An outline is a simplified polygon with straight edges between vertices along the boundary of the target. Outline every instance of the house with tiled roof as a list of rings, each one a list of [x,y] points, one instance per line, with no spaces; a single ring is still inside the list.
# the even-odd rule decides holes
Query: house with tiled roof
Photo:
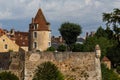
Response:
[[[15,34],[15,43],[20,46],[23,50],[28,51],[28,37],[29,33],[27,32],[22,32],[16,31]]]
[[[111,62],[105,55],[101,61],[104,65],[105,64],[108,69],[111,69]]]
[[[42,10],[40,9],[39,9],[34,19],[33,17],[32,20],[29,26],[29,49],[30,51],[35,50],[45,51],[47,48],[51,46],[51,36],[50,23],[46,21],[46,19],[44,15],[43,14]]]
[[[4,35],[0,36],[0,52],[7,52],[11,50],[17,52],[19,51],[19,46],[13,41],[9,38],[8,37],[7,35]]]

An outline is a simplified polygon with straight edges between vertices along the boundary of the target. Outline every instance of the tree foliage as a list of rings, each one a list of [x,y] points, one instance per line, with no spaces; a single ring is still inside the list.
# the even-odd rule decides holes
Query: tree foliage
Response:
[[[69,47],[71,50],[71,45],[75,43],[77,40],[77,36],[79,36],[80,35],[82,31],[81,30],[81,26],[77,24],[73,23],[65,22],[67,23],[63,23],[60,28],[60,30],[59,28],[60,33],[65,41],[66,43]]]
[[[117,8],[112,11],[114,12],[108,13],[103,13],[103,21],[106,22],[107,27],[108,26],[112,26],[113,28],[113,30],[115,34],[114,33],[116,40],[117,38],[117,40],[120,46],[120,9]]]
[[[66,51],[66,46],[64,45],[59,45],[57,51],[63,52]]]
[[[107,52],[107,57],[111,60],[113,67],[117,67],[120,63],[120,45],[119,47],[117,46],[113,46],[109,48]]]
[[[102,37],[106,37],[107,35],[104,29],[100,26],[97,30],[95,34],[95,36],[99,37],[97,38]]]
[[[84,48],[83,44],[81,44],[77,43],[73,45],[72,51],[75,52],[83,52],[83,46]]]
[[[36,70],[36,72],[34,76],[33,80],[64,80],[64,78],[62,74],[54,64],[48,61],[49,62],[45,62],[41,64],[40,64]]]
[[[101,66],[102,72],[102,80],[120,80],[120,78],[116,73],[115,74],[113,70],[110,70],[107,68],[106,67],[103,63]]]
[[[48,48],[47,51],[55,51],[55,48],[51,46],[51,47]]]
[[[19,78],[15,75],[10,72],[3,72],[1,73],[0,74],[0,80],[19,80]]]

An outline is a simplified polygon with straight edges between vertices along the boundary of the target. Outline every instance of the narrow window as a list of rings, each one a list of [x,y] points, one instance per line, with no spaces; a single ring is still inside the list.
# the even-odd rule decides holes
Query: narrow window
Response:
[[[4,47],[6,49],[8,49],[8,45],[6,43]]]
[[[50,47],[51,46],[51,42],[48,42],[48,46]]]
[[[49,39],[51,39],[51,33],[49,33]]]
[[[34,42],[34,46],[33,44],[34,48],[37,48],[37,42]]]
[[[38,28],[38,24],[34,24],[34,29],[37,30]]]
[[[34,32],[34,38],[37,38],[37,32]]]

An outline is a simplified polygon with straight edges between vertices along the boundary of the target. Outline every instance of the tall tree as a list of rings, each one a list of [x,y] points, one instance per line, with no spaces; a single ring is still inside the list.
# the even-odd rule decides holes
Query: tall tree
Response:
[[[95,34],[95,36],[99,37],[97,38],[102,37],[106,37],[108,35],[104,32],[106,31],[100,26],[97,30]]]
[[[63,23],[60,28],[60,30],[59,28],[60,33],[68,46],[70,49],[71,51],[71,45],[75,43],[77,40],[77,35],[78,37],[81,33],[82,32],[81,27],[80,25],[73,23],[65,22],[67,23]]]
[[[55,65],[55,64],[52,63],[48,61],[49,62],[45,62],[41,64],[40,64],[36,70],[36,72],[34,76],[33,80],[64,80],[64,78],[62,74]]]
[[[19,80],[19,78],[15,75],[10,72],[3,72],[1,73],[0,74],[0,80]]]
[[[120,46],[120,9],[117,8],[112,11],[114,12],[108,13],[103,13],[103,21],[107,23],[105,24],[108,26],[113,26],[114,34],[115,32],[115,37],[117,40]]]

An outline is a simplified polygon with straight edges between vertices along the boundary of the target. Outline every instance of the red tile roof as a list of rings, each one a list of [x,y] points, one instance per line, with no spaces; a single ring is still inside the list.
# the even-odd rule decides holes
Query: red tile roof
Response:
[[[49,28],[49,24],[46,20],[44,15],[43,14],[43,13],[41,9],[39,9],[35,17],[35,18],[32,19],[32,23],[30,25],[30,30],[35,30],[33,28],[34,26],[32,25],[37,24],[39,25],[37,30],[40,31],[50,31]]]
[[[26,46],[27,48],[28,44],[28,32],[15,32],[15,40],[16,44],[18,44],[20,46]]]
[[[0,30],[0,36],[1,36],[6,33],[1,29]]]
[[[103,63],[105,61],[110,61],[105,55],[104,58],[102,59]]]

